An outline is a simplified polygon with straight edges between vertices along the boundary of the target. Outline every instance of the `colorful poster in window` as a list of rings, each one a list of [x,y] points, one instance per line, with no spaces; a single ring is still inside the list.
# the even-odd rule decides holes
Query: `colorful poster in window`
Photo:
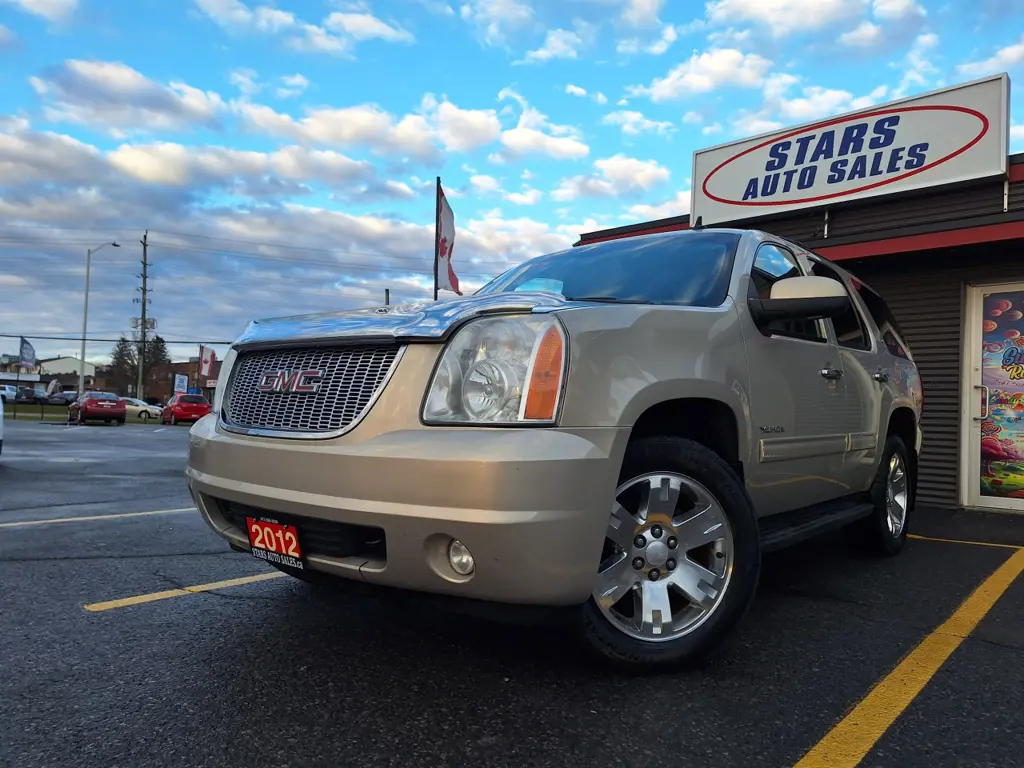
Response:
[[[981,495],[985,497],[1015,498],[1024,499],[1024,290],[986,294],[983,301],[982,383],[988,390],[987,413],[981,424]]]

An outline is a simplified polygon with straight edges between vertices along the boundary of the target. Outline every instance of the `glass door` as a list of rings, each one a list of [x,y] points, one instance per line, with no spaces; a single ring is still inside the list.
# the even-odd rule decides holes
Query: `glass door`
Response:
[[[970,324],[966,348],[968,355],[965,380],[970,383],[970,393],[966,392],[965,422],[969,432],[966,447],[970,451],[969,460],[961,465],[966,469],[966,501],[969,506],[995,508],[1024,512],[1024,283],[971,287],[968,316]]]

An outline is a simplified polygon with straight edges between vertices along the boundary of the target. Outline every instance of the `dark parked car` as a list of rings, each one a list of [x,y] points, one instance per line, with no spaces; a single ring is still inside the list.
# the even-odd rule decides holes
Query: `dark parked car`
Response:
[[[126,410],[125,405],[116,394],[104,392],[87,392],[69,406],[69,421],[74,421],[82,425],[91,420],[101,420],[107,423],[116,423],[123,425],[126,419]]]

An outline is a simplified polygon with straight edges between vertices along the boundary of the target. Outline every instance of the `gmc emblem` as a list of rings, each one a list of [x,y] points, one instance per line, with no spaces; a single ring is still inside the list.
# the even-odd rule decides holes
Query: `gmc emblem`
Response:
[[[294,393],[309,394],[316,393],[321,389],[323,372],[317,370],[276,370],[266,371],[261,375],[257,385],[259,391],[265,393]]]

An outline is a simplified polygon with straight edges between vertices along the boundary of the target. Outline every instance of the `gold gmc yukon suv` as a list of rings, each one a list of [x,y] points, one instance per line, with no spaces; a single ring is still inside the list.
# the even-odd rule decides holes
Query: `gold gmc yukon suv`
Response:
[[[922,394],[916,366],[896,323],[880,296],[844,270],[796,245],[757,230],[704,229],[613,240],[539,257],[503,273],[472,296],[451,300],[253,321],[225,356],[212,412],[191,428],[187,480],[200,514],[221,537],[286,572],[307,581],[360,582],[485,605],[554,607],[570,617],[594,651],[637,671],[667,670],[717,645],[743,615],[755,592],[763,552],[841,527],[883,556],[901,550],[914,500]]]

